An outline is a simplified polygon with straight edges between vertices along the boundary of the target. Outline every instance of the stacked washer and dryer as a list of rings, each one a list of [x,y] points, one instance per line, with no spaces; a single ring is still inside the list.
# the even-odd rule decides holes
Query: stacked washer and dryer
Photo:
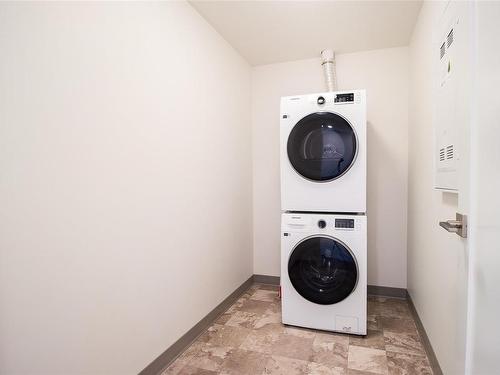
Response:
[[[366,95],[364,90],[356,90],[285,97],[281,99],[280,141],[281,157],[281,207],[282,211],[281,264],[282,322],[290,325],[362,335],[366,335],[367,283],[366,150]]]

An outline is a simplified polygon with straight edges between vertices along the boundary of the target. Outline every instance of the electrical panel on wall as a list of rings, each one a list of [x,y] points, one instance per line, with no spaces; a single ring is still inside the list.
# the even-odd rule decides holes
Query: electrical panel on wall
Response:
[[[464,147],[468,132],[469,113],[471,94],[471,75],[470,71],[471,51],[470,22],[469,11],[465,2],[449,1],[435,30],[435,40],[433,55],[435,64],[434,101],[434,115],[433,119],[435,131],[434,161],[435,167],[435,188],[443,191],[458,192],[460,175],[461,159],[465,153]]]

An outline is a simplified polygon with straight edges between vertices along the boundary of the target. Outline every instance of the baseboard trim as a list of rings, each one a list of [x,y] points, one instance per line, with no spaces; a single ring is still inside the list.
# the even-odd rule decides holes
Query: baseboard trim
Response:
[[[372,285],[368,285],[367,287],[367,291],[368,295],[377,296],[391,297],[394,298],[406,299],[407,295],[407,290],[404,288],[400,288],[381,286]]]
[[[211,311],[186,333],[160,355],[139,373],[139,375],[158,375],[164,370],[188,347],[223,313],[246,291],[254,284],[254,276],[252,276],[242,284],[233,292]]]
[[[443,373],[440,366],[425,329],[415,307],[415,306],[409,293],[407,291],[407,301],[416,324],[418,332],[420,336],[434,375],[443,375]]]
[[[254,274],[253,277],[253,281],[256,283],[268,284],[273,285],[280,285],[280,277],[278,276],[274,276],[264,275]]]

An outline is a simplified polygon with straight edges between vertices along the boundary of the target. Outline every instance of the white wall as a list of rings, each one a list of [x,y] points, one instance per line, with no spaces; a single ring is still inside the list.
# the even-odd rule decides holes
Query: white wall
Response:
[[[112,3],[0,4],[0,333],[0,373],[7,374],[136,374],[198,321],[252,274],[250,67],[187,3],[164,3]]]
[[[368,232],[368,283],[374,285],[406,288],[406,241],[407,190],[408,106],[408,48],[404,47],[337,55],[338,89],[366,88],[368,98]],[[280,271],[280,192],[279,169],[279,102],[281,96],[326,91],[319,59],[312,59],[253,67],[252,105],[254,244],[254,273],[279,276]]]

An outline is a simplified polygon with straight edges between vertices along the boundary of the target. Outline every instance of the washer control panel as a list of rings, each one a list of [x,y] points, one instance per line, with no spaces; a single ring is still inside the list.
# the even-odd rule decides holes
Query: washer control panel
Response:
[[[283,233],[289,233],[293,232],[298,233],[314,233],[333,234],[337,231],[343,231],[356,232],[364,229],[366,220],[366,216],[362,215],[350,215],[315,213],[290,212],[282,214],[282,223],[281,227]]]
[[[335,221],[335,228],[352,229],[354,229],[354,219],[340,219],[336,218]]]

